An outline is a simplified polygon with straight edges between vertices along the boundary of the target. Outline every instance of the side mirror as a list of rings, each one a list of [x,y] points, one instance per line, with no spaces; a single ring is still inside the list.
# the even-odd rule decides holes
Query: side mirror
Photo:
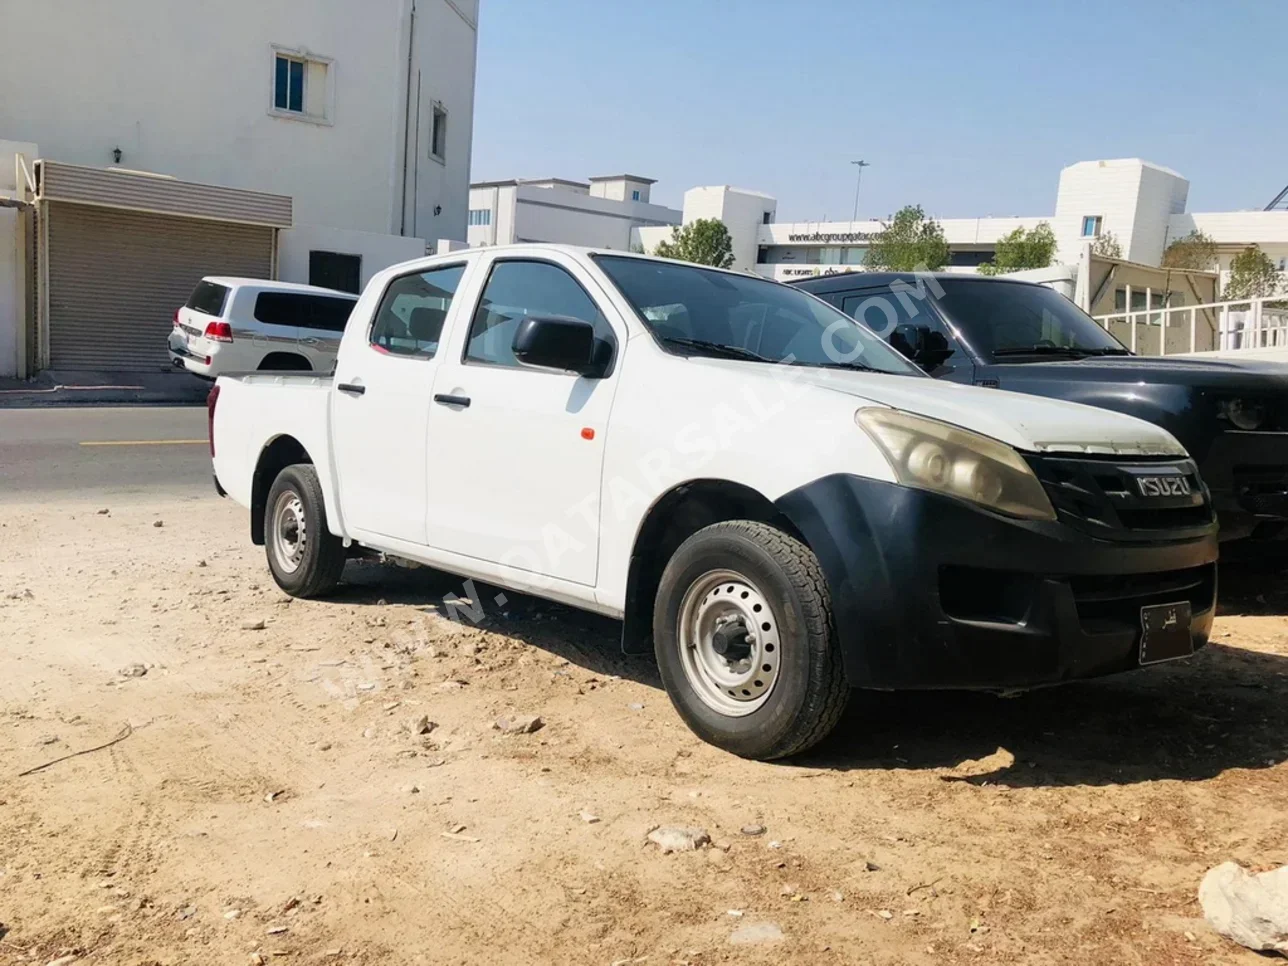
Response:
[[[905,323],[896,326],[889,339],[890,345],[910,360],[919,363],[926,347],[930,333],[929,327]]]
[[[596,339],[593,325],[583,320],[560,316],[529,316],[524,318],[516,330],[512,345],[514,355],[520,362],[534,366],[565,371],[591,378],[601,378],[605,369],[602,361],[596,358]]]
[[[890,345],[921,368],[928,370],[932,370],[943,364],[953,353],[946,337],[941,333],[932,330],[929,326],[906,323],[896,326],[888,341]]]

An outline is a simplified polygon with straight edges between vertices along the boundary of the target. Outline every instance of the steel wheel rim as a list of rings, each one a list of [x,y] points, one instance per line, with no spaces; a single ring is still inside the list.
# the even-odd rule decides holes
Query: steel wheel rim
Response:
[[[768,701],[779,675],[781,655],[777,621],[763,592],[748,578],[730,569],[704,573],[689,586],[680,604],[678,632],[681,663],[688,683],[706,706],[727,717],[742,717],[753,713]]]
[[[296,492],[288,490],[280,494],[273,508],[271,529],[270,529],[273,551],[279,567],[286,573],[294,573],[301,566],[307,546],[308,535],[306,517],[303,502]]]

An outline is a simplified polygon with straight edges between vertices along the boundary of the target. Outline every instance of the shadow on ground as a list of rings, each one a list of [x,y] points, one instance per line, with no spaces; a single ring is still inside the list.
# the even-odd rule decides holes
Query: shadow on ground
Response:
[[[1007,750],[1015,760],[1005,768],[953,780],[1021,787],[1128,784],[1164,779],[1187,781],[1206,780],[1233,768],[1264,769],[1288,759],[1288,658],[1214,643],[1190,659],[1108,678],[1030,692],[1011,697],[965,692],[854,693],[847,714],[830,739],[791,764],[840,770],[953,768]],[[595,674],[616,675],[659,689],[661,683],[651,656],[625,656],[620,649],[621,623],[568,607],[475,584],[429,569],[406,569],[362,562],[349,564],[338,601],[373,606],[381,601],[411,605],[513,638],[561,657]],[[1271,587],[1277,601],[1283,595],[1282,580]],[[462,600],[456,607],[446,603],[452,593]]]
[[[1222,616],[1244,615],[1249,616],[1275,615],[1280,616],[1288,615],[1288,574],[1279,563],[1254,560],[1221,564],[1218,575],[1219,591],[1218,613]]]

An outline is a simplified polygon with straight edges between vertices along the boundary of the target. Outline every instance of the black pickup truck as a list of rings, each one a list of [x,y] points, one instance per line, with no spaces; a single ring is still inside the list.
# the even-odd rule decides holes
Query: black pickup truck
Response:
[[[1050,288],[1026,282],[964,275],[861,272],[811,278],[794,283],[866,324],[933,376],[952,381],[1062,399],[1127,413],[1165,427],[1188,449],[1213,495],[1223,542],[1243,538],[1239,549],[1280,555],[1288,549],[1288,366],[1270,363],[1134,355],[1069,300]]]

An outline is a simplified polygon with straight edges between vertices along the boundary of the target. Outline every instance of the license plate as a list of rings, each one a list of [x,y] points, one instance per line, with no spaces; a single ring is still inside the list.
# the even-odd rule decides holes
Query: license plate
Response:
[[[1141,618],[1142,632],[1140,650],[1140,665],[1146,665],[1187,657],[1193,653],[1193,644],[1191,636],[1191,604],[1187,601],[1175,603],[1141,607]]]
[[[1154,476],[1138,476],[1136,480],[1140,495],[1144,497],[1181,497],[1191,495],[1191,488],[1189,480],[1185,476],[1175,475],[1156,475]]]

